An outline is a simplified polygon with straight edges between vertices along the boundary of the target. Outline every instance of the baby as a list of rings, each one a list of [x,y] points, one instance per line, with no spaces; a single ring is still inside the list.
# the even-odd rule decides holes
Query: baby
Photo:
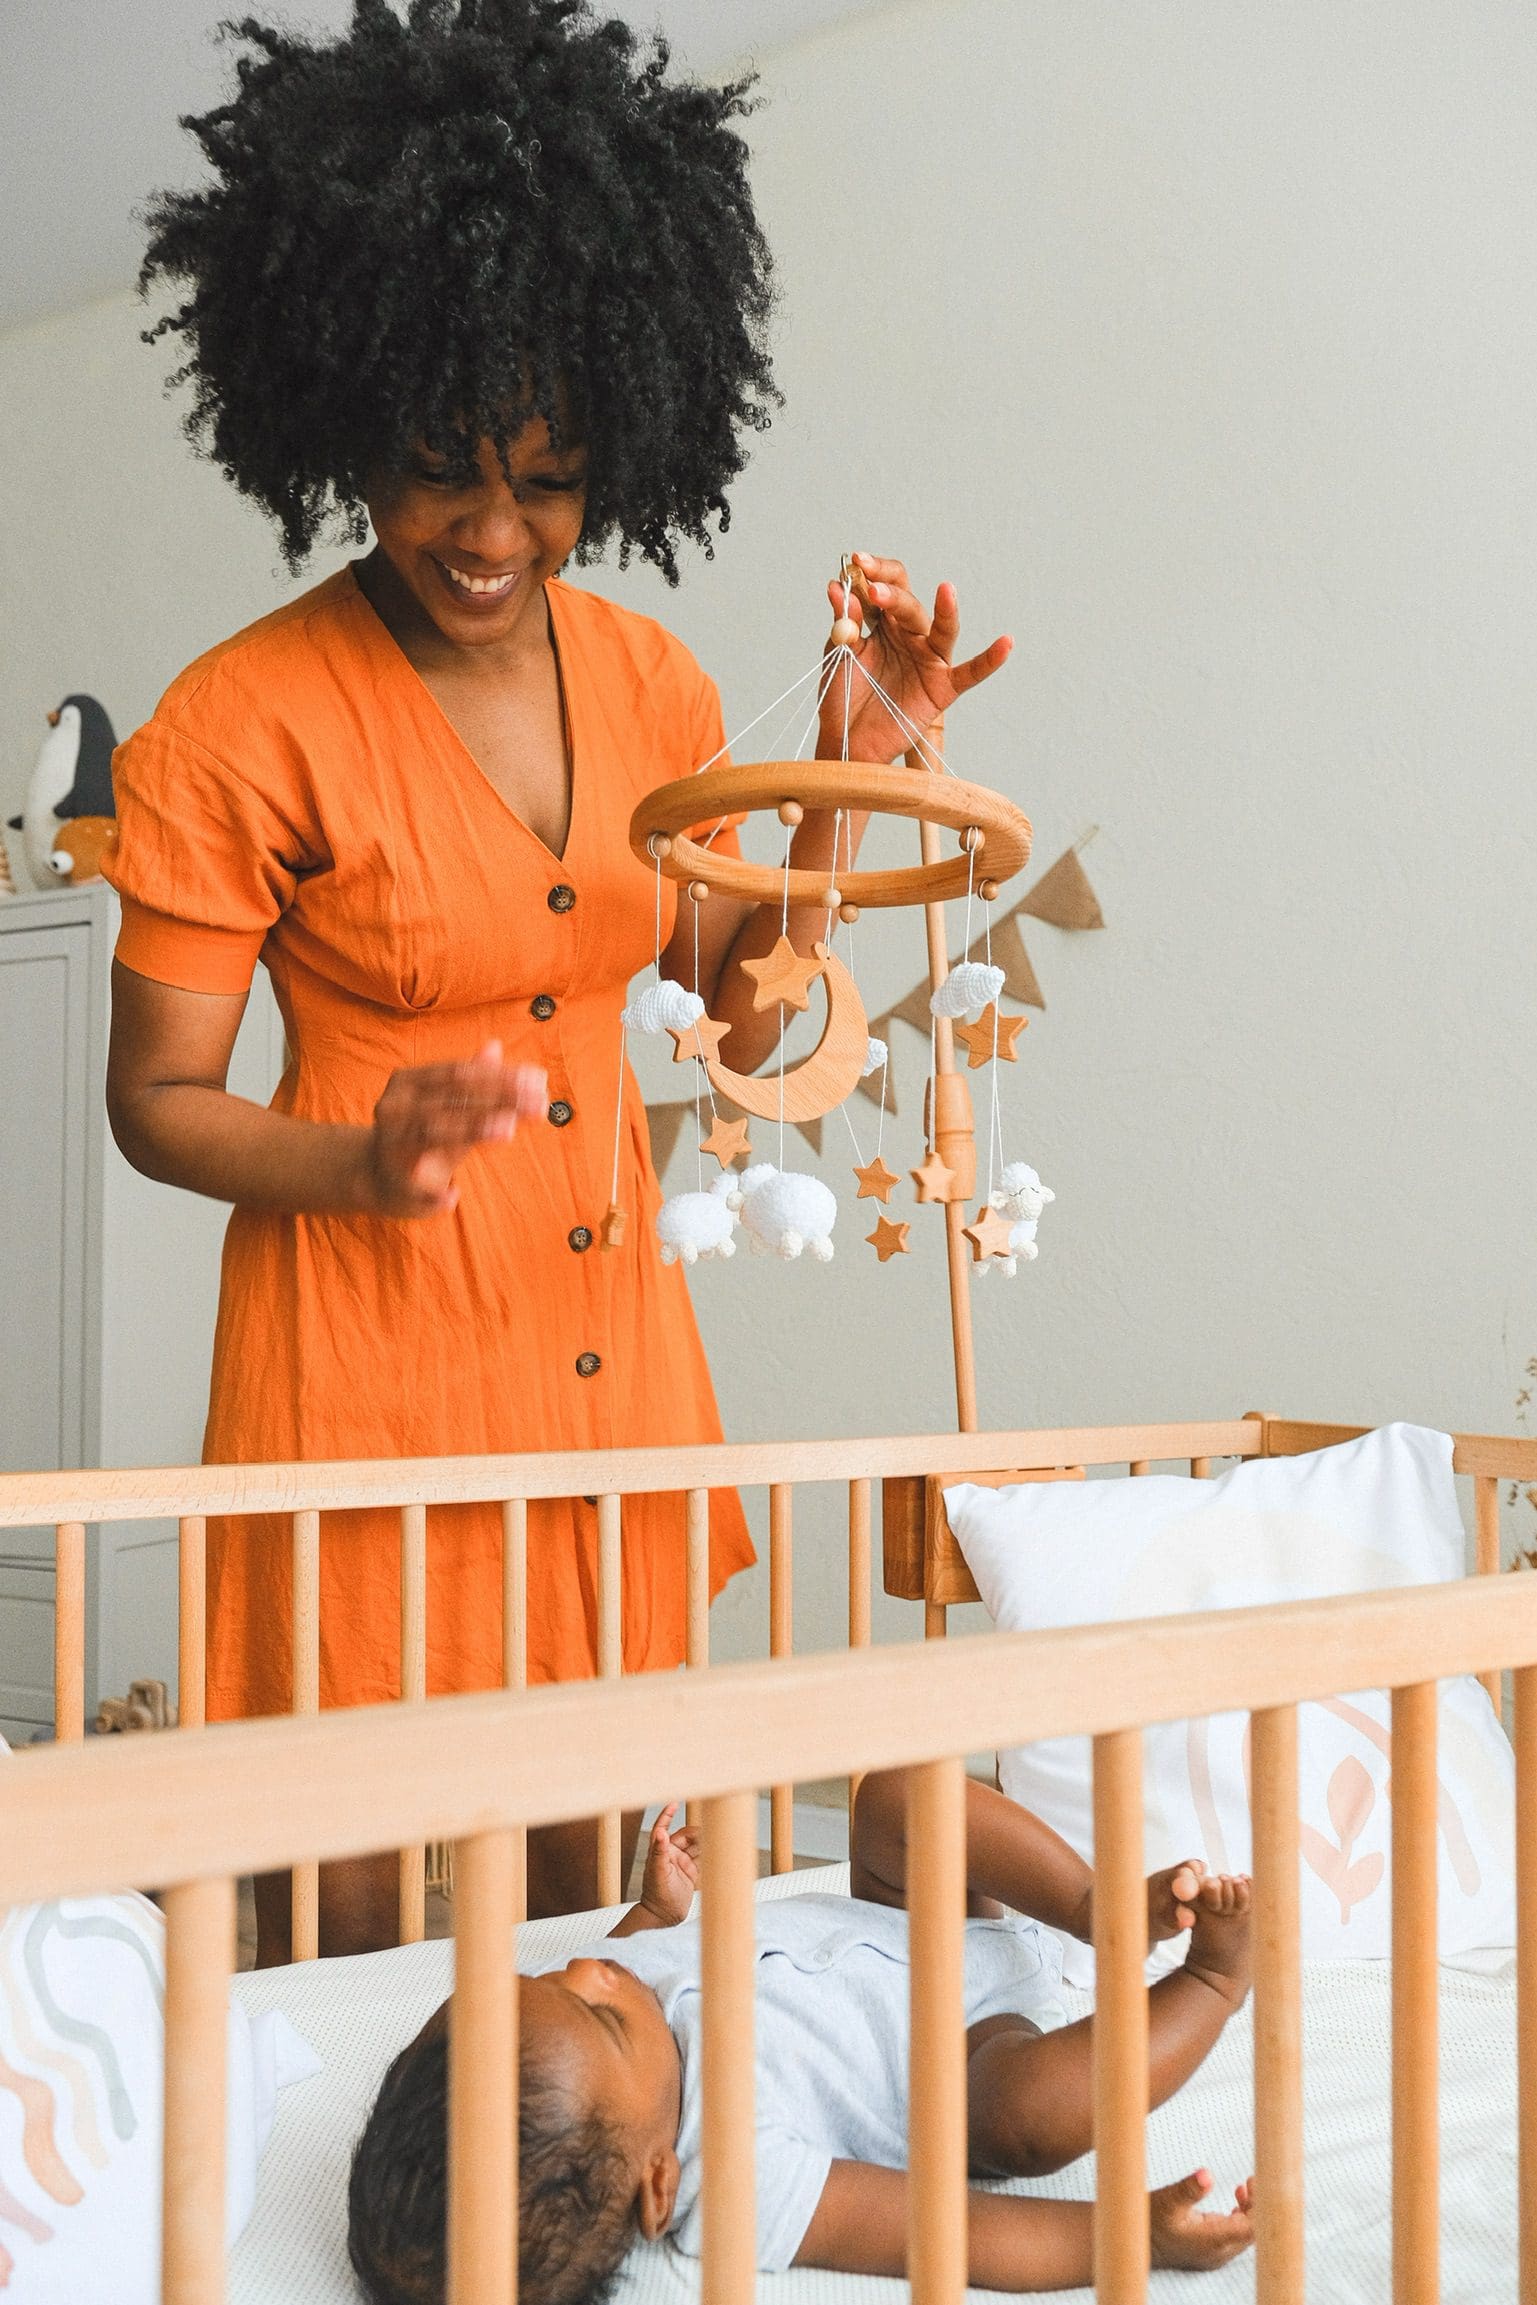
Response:
[[[694,1835],[672,1829],[676,1808],[666,1810],[651,1834],[641,1897],[609,1937],[552,1972],[520,1980],[520,2297],[524,2305],[598,2305],[636,2239],[668,2235],[688,2255],[701,2251],[700,1934],[688,1917],[698,1879]],[[852,1819],[852,1897],[796,1896],[759,1905],[756,1918],[757,2245],[761,2269],[803,2266],[901,2278],[906,2268],[908,1960],[904,1888],[911,1861],[903,1774],[866,1777]],[[1092,1937],[1092,1873],[1049,1827],[987,1786],[967,1782],[966,2004],[969,2168],[974,2179],[1045,2176],[1092,2147],[1091,2019],[1067,2024],[1060,1996],[1060,1948],[1037,1924],[1085,1939]],[[349,2206],[351,2259],[371,2305],[440,2305],[444,2294],[447,2005],[390,2067],[353,2161]],[[1150,1989],[1150,2099],[1164,2102],[1200,2064],[1248,1992],[1250,1883],[1186,1862],[1147,1881],[1149,1940],[1191,1931],[1185,1964]],[[1092,2205],[972,2190],[969,2205],[969,2281],[975,2287],[1032,2292],[1092,2282]],[[1198,2209],[1213,2181],[1201,2169],[1148,2198],[1153,2264],[1202,2270],[1226,2263],[1252,2240],[1250,2186],[1226,2215]]]

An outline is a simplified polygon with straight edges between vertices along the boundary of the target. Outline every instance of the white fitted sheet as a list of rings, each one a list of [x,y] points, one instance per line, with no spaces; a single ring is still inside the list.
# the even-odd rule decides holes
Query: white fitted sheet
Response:
[[[382,1954],[242,1976],[235,1987],[250,2012],[280,2007],[325,2060],[323,2075],[283,2093],[272,2143],[260,2167],[256,2212],[232,2259],[231,2305],[358,2305],[345,2251],[345,2192],[349,2155],[385,2068],[451,1988],[452,1945],[437,1942]],[[1328,2305],[1378,2305],[1389,2289],[1389,1973],[1385,1963],[1309,1963],[1304,1983],[1309,2294]],[[1515,2299],[1516,2131],[1513,1967],[1500,1964],[1489,1975],[1441,1970],[1442,2232],[1444,2305],[1503,2305]],[[1252,2157],[1252,2037],[1246,2011],[1186,2089],[1152,2117],[1149,2133],[1150,2182],[1163,2182],[1204,2163],[1226,2187],[1248,2173]],[[818,2273],[763,2275],[759,2288],[779,2305],[904,2305],[906,2284]],[[663,2244],[632,2254],[617,2305],[695,2305],[698,2268]],[[1153,2296],[1170,2304],[1250,2305],[1254,2291],[1252,2255],[1213,2275],[1155,2275]],[[533,1924],[522,1933],[519,1959],[535,1966],[604,1932],[615,1912]],[[764,1896],[845,1889],[847,1868],[807,1870],[762,1885]],[[1084,2198],[1094,2189],[1092,2159],[1025,2191]],[[1093,2305],[1090,2291],[1064,2293],[1064,2305]],[[1090,2004],[1073,1995],[1075,2015]]]

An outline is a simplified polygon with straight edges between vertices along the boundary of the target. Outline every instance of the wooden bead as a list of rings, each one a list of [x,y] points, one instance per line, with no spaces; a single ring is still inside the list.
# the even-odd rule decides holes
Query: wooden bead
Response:
[[[857,646],[861,636],[861,627],[848,618],[839,616],[835,621],[831,629],[829,645],[833,648]]]
[[[671,836],[656,831],[648,837],[647,846],[652,857],[659,860],[664,859],[671,854],[673,844]]]
[[[702,903],[710,894],[710,888],[708,883],[702,880],[695,880],[688,885],[688,894],[691,900],[697,904]]]
[[[973,825],[964,828],[960,835],[960,847],[964,853],[975,853],[982,845],[984,836],[980,827]]]
[[[860,908],[858,904],[850,902],[844,902],[839,909],[839,917],[842,922],[852,926],[860,917]]]
[[[991,903],[996,899],[999,893],[999,883],[992,880],[984,880],[979,884],[978,894],[982,901]]]
[[[777,812],[780,822],[791,827],[798,825],[803,821],[804,809],[800,803],[792,799],[786,799],[779,804]]]
[[[829,911],[836,911],[842,906],[842,892],[835,886],[830,886],[823,891],[819,901]]]

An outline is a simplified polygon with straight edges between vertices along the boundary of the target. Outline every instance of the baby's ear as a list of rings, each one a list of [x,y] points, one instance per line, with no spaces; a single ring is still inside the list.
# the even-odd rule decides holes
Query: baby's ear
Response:
[[[680,2179],[680,2165],[675,2150],[670,2145],[657,2151],[642,2170],[637,2191],[636,2213],[641,2236],[648,2241],[655,2241],[665,2234],[671,2221]]]

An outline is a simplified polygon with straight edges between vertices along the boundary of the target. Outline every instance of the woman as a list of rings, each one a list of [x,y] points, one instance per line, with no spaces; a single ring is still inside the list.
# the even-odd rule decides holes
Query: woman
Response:
[[[116,758],[122,899],[108,1100],[119,1144],[147,1174],[231,1202],[205,1450],[211,1461],[409,1456],[715,1440],[720,1428],[682,1277],[661,1265],[652,1222],[659,1200],[637,1086],[623,1074],[618,1198],[632,1218],[622,1247],[594,1248],[611,1185],[624,986],[654,953],[658,882],[628,853],[627,824],[641,794],[716,754],[723,737],[714,687],[663,629],[558,579],[614,539],[674,575],[678,539],[701,541],[773,392],[762,342],[769,274],[734,127],[745,93],[669,83],[664,58],[568,0],[420,0],[405,25],[379,0],[358,0],[351,33],[326,47],[249,26],[236,99],[194,125],[214,180],[156,205],[144,277],[184,281],[187,300],[151,334],[180,333],[196,395],[192,433],[277,521],[293,567],[336,515],[370,554],[195,663]],[[280,1711],[289,1703],[290,1592],[284,1527],[250,1520],[210,1530],[209,1717]],[[390,1514],[334,1514],[322,1530],[322,1702],[360,1704],[398,1693],[398,1531]],[[470,1506],[433,1513],[429,1539],[429,1689],[493,1686],[500,1676],[500,1516]],[[898,562],[864,560],[876,615],[860,655],[908,713],[926,720],[1003,661],[1006,642],[956,668],[954,594],[924,611]],[[593,1671],[595,1514],[581,1498],[530,1511],[529,1674],[543,1680]],[[656,1497],[626,1508],[623,1637],[628,1670],[669,1667],[684,1653],[681,1500]],[[773,946],[778,913],[714,898],[700,918],[700,987],[744,1069],[770,1054],[778,1017],[755,1013],[740,964]],[[226,1068],[257,958],[272,975],[291,1057],[270,1111],[227,1094]],[[322,1875],[322,1947],[342,1952],[393,1940],[396,1866],[387,1856]],[[532,1911],[593,1902],[594,1834],[567,1827],[531,1847]],[[712,1591],[753,1558],[737,1499],[712,1507]],[[853,754],[892,758],[902,734],[855,682]],[[693,926],[661,884],[663,970],[692,982]],[[287,1957],[285,1884],[259,1883],[260,1958]],[[832,824],[809,815],[796,834],[796,863],[831,865]],[[802,948],[821,922],[791,916]]]

